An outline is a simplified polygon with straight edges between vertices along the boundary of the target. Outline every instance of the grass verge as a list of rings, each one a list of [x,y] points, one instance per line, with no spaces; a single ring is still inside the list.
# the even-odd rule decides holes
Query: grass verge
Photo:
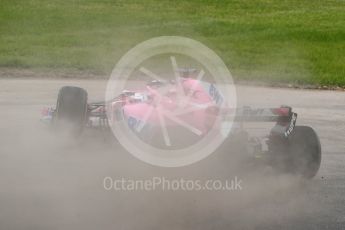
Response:
[[[218,53],[225,62],[237,80],[266,82],[287,84],[345,86],[345,2],[340,0],[311,1],[307,0],[274,1],[270,0],[234,0],[230,1],[208,0],[171,1],[167,0],[75,0],[71,1],[63,0],[2,0],[0,7],[0,67],[9,68],[49,69],[57,70],[64,69],[98,73],[100,75],[107,75],[120,57],[136,44],[152,37],[166,35],[176,35],[189,37],[202,42]]]

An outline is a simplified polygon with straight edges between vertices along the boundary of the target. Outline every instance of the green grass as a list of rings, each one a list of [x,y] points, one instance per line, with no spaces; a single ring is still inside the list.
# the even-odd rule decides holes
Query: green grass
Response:
[[[5,67],[41,69],[75,69],[109,74],[117,61],[125,52],[136,44],[151,37],[166,35],[179,35],[199,40],[217,52],[227,65],[236,79],[285,83],[345,86],[345,1],[341,0],[245,0],[222,1],[218,0],[191,0],[187,1],[155,0],[0,0],[0,66]]]

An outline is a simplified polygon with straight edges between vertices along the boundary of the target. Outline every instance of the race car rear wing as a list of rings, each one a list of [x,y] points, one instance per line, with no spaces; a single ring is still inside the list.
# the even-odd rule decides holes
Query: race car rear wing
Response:
[[[284,106],[277,108],[253,108],[246,106],[244,107],[235,109],[231,108],[223,108],[219,109],[219,107],[208,107],[207,112],[211,114],[224,116],[226,118],[234,118],[235,121],[240,122],[290,122],[293,116],[298,116],[293,112],[291,107]]]
[[[283,106],[279,108],[253,109],[248,107],[244,107],[242,112],[235,117],[235,121],[244,122],[276,122],[275,126],[271,129],[271,134],[276,135],[283,136],[288,138],[293,131],[296,124],[297,118],[297,113],[292,112],[292,107]]]
[[[275,135],[282,135],[288,137],[292,132],[296,124],[297,118],[297,113],[293,112],[291,107],[286,106],[282,106],[278,108],[257,108],[245,107],[234,110],[235,109],[223,109],[220,111],[210,111],[213,113],[217,113],[234,120],[236,122],[276,122],[275,126],[272,129],[271,133]]]
[[[277,108],[258,108],[244,107],[240,109],[237,109],[235,119],[235,121],[252,122],[290,122],[294,114],[297,118],[297,114],[293,113],[291,107],[281,106],[283,107]]]

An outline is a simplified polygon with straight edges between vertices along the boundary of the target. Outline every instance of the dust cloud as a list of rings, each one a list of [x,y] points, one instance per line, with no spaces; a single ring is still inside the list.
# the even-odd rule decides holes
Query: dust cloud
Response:
[[[169,169],[151,166],[140,161],[129,154],[115,141],[105,140],[104,136],[97,132],[87,132],[81,138],[73,139],[57,137],[49,128],[39,122],[39,111],[43,105],[54,104],[58,88],[62,85],[79,85],[89,89],[90,97],[104,93],[104,82],[94,81],[46,81],[29,89],[28,85],[34,85],[33,81],[2,81],[1,111],[0,162],[0,204],[0,229],[163,229],[281,229],[296,225],[302,228],[299,224],[319,212],[320,205],[312,195],[317,189],[314,185],[315,181],[305,181],[292,176],[278,174],[270,167],[251,167],[241,165],[236,157],[227,161],[223,158],[225,153],[214,154],[198,163],[181,168]],[[149,179],[156,177],[195,179],[219,179],[224,180],[236,177],[242,180],[242,189],[231,191],[125,191],[105,190],[103,183],[104,177],[136,179]]]

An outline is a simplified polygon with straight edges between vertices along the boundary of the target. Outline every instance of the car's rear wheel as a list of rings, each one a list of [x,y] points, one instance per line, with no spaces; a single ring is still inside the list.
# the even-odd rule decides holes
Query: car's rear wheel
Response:
[[[306,178],[313,178],[317,173],[319,169],[321,162],[321,145],[318,137],[315,131],[311,127],[305,126],[296,126],[291,134],[288,138],[271,138],[269,142],[269,149],[272,154],[274,160],[272,162],[274,167],[282,169],[286,172],[295,174],[300,175]]]
[[[73,136],[77,136],[81,134],[86,123],[87,119],[87,92],[83,88],[69,86],[65,86],[60,89],[58,96],[56,108],[54,115],[53,123],[55,130],[61,133],[72,134]]]

